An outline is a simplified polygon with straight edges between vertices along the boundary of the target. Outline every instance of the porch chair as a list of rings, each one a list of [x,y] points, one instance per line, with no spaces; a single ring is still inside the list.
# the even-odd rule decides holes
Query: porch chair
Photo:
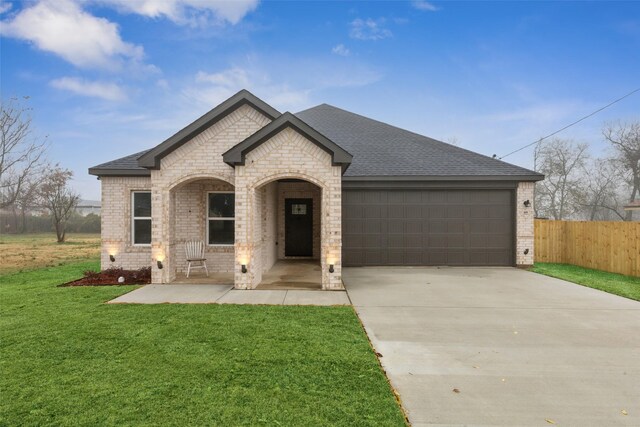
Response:
[[[206,263],[206,259],[204,255],[205,246],[203,241],[189,241],[185,243],[186,259],[188,263],[188,267],[186,277],[189,278],[190,273],[191,269],[203,268],[205,271],[208,278],[208,271]]]

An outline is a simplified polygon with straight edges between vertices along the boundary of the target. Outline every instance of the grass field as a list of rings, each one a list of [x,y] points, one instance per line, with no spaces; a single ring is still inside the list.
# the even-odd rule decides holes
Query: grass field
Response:
[[[84,270],[98,268],[98,262],[91,261],[0,275],[0,425],[350,425],[405,426],[404,418],[356,315],[351,307],[204,305],[108,305],[104,302],[133,289],[133,286],[61,288],[55,286],[79,277]]]
[[[536,263],[531,271],[565,280],[596,289],[628,298],[640,301],[640,277],[635,277],[584,268],[577,266],[565,264],[545,263]]]
[[[42,234],[24,234],[12,235],[6,234],[0,235],[0,274],[14,272],[36,268],[57,266],[76,261],[97,258],[100,252],[100,234],[68,234],[66,243],[57,244],[55,233],[44,233]]]

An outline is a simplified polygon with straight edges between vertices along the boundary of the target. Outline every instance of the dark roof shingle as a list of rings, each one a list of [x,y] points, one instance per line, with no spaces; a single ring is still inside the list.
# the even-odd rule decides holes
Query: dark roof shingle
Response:
[[[384,176],[521,176],[543,177],[536,172],[405,130],[325,104],[322,104],[295,114],[301,119],[353,155],[352,163],[344,176],[365,176],[369,177]]]
[[[400,177],[454,179],[477,178],[494,179],[539,180],[544,176],[530,170],[495,159],[378,121],[325,104],[321,105],[294,114],[300,119],[321,134],[353,156],[350,166],[345,173],[345,177]],[[89,173],[97,175],[127,176],[125,175],[146,176],[150,175],[149,169],[139,166],[138,159],[154,149],[150,149],[89,168]]]

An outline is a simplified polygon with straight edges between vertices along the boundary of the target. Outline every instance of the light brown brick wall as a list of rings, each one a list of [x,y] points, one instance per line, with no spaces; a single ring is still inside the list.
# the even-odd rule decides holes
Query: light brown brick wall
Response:
[[[118,267],[126,269],[135,269],[151,266],[151,246],[133,246],[131,232],[132,228],[131,205],[131,195],[134,190],[151,190],[151,180],[147,177],[101,177],[102,202],[101,217],[101,238],[102,242],[101,259],[101,268]],[[109,259],[110,254],[115,255],[116,261],[112,264]]]
[[[262,187],[263,196],[262,211],[261,213],[262,221],[261,227],[262,231],[262,271],[266,272],[274,265],[278,258],[277,252],[278,246],[278,219],[277,215],[278,197],[278,182],[272,182]]]
[[[258,285],[262,277],[263,268],[262,243],[262,222],[254,221],[255,213],[262,211],[263,200],[261,188],[266,184],[279,179],[294,178],[309,181],[322,189],[320,211],[322,216],[320,238],[320,262],[322,270],[323,289],[342,289],[341,270],[341,167],[332,165],[330,155],[307,139],[291,129],[286,128],[246,155],[245,166],[236,166],[236,250],[237,262],[235,272],[236,288],[251,289]],[[241,263],[248,263],[248,272],[243,274],[240,270]],[[328,260],[334,264],[335,273],[328,273]]]
[[[535,182],[520,182],[518,185],[516,199],[516,264],[519,266],[526,266],[533,265],[534,255],[534,194]],[[531,204],[528,208],[523,205],[526,200],[529,200]],[[524,253],[528,248],[528,254]]]
[[[233,186],[223,181],[209,180],[198,180],[183,185],[175,189],[175,214],[172,219],[175,232],[175,267],[177,272],[186,273],[187,267],[185,248],[185,241],[205,241],[205,256],[209,272],[233,272],[234,246],[222,246],[208,245],[207,226],[208,193],[214,191],[233,191]]]
[[[214,179],[233,185],[235,172],[233,168],[222,161],[222,154],[270,122],[268,118],[246,104],[239,108],[162,159],[160,169],[151,171],[153,213],[152,240],[152,255],[154,259],[163,258],[165,267],[162,271],[156,268],[152,268],[152,279],[154,283],[165,283],[174,279],[176,272],[184,268],[182,246],[177,242],[180,238],[171,221],[176,216],[171,212],[178,204],[172,201],[178,194],[182,185],[186,185],[190,182],[205,179]],[[230,256],[226,249],[209,249],[210,253],[216,252],[216,258],[224,262],[227,269]]]

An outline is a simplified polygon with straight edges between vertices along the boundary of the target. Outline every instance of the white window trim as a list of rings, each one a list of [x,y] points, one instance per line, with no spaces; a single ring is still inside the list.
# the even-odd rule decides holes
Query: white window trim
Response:
[[[205,209],[206,227],[206,232],[205,239],[207,246],[212,247],[234,247],[236,243],[228,244],[213,244],[209,243],[209,220],[234,220],[234,235],[235,233],[235,205],[234,208],[234,217],[209,217],[209,194],[235,194],[235,191],[208,191],[205,205],[206,205]],[[234,240],[235,242],[235,235]],[[235,198],[234,201],[235,204]]]
[[[142,220],[148,220],[152,221],[152,217],[135,217],[135,193],[147,193],[151,194],[151,190],[136,190],[131,192],[131,231],[131,245],[138,247],[151,247],[151,243],[145,244],[147,243],[135,243],[135,219]]]

